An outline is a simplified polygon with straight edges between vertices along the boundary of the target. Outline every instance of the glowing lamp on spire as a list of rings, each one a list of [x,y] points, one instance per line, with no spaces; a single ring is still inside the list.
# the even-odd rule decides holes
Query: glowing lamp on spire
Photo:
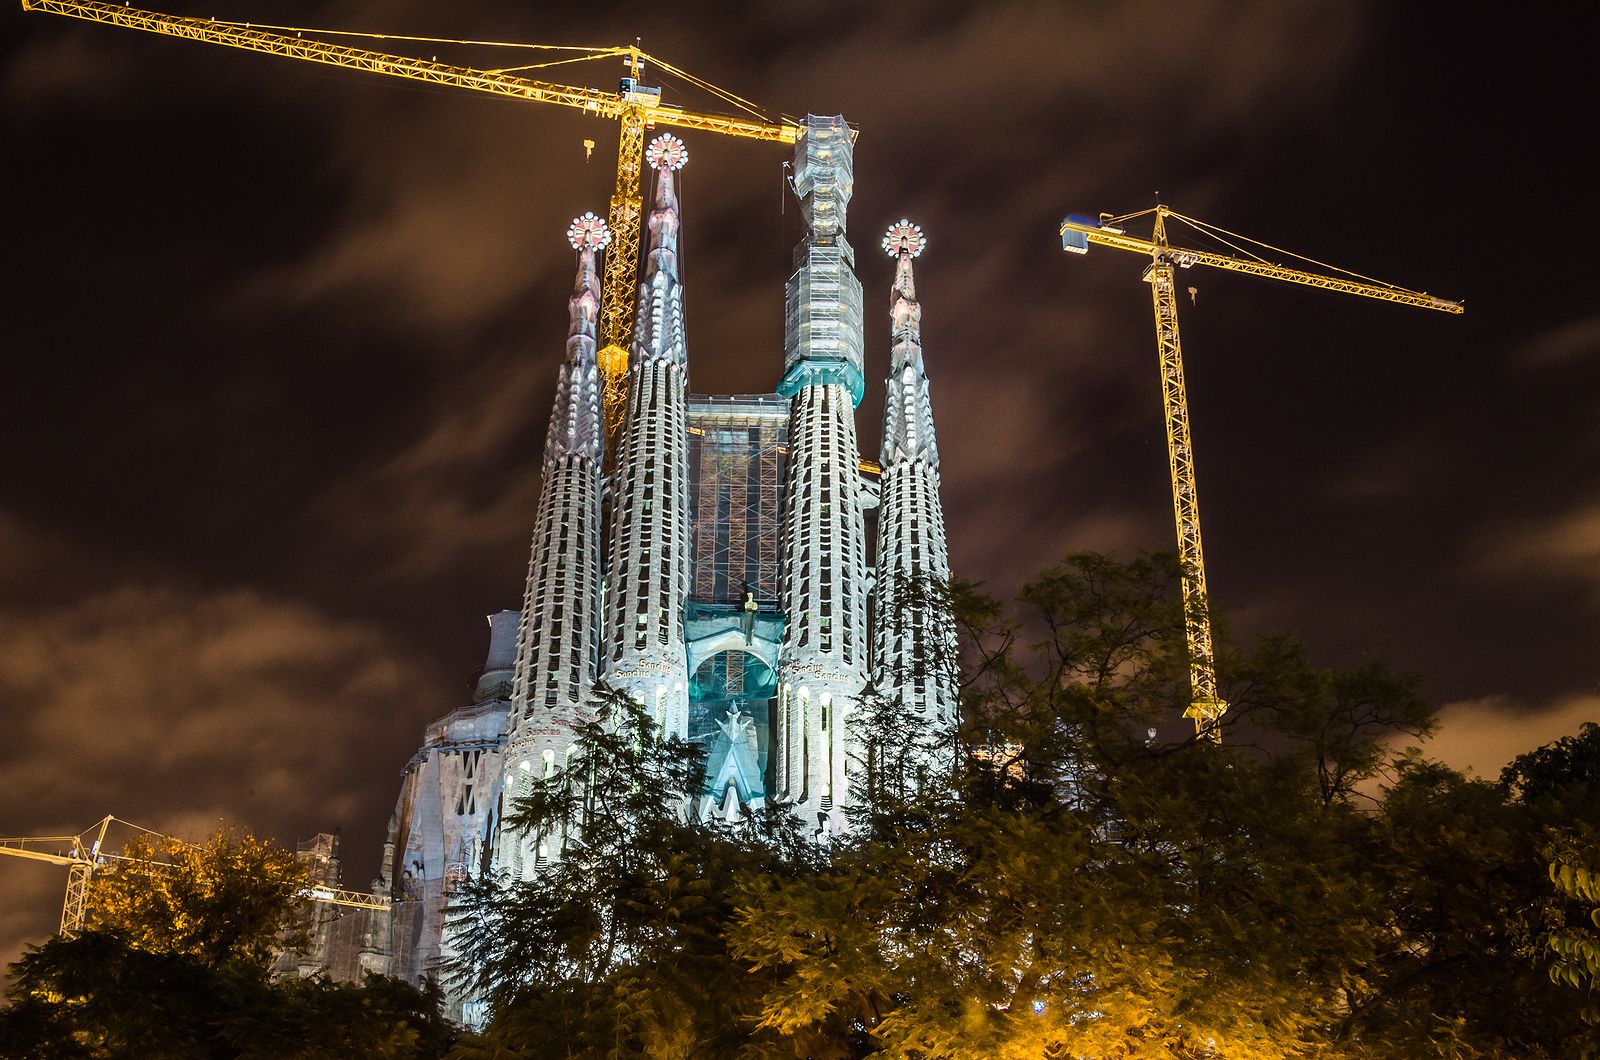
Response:
[[[889,227],[882,241],[882,247],[889,257],[897,257],[903,254],[912,258],[920,256],[926,245],[926,238],[920,226],[904,218]]]
[[[681,169],[686,163],[688,156],[687,148],[682,140],[671,134],[664,134],[651,141],[646,152],[646,161],[653,168],[664,171]]]
[[[574,219],[567,231],[568,241],[575,250],[598,250],[608,246],[611,241],[611,234],[605,221],[591,211]]]

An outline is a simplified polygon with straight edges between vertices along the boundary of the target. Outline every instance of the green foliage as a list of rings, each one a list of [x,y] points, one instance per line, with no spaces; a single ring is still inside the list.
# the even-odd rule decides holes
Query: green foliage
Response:
[[[1286,638],[1264,640],[1250,658],[1239,661],[1233,689],[1238,700],[1230,722],[1234,729],[1246,726],[1289,739],[1289,750],[1277,757],[1298,776],[1316,780],[1315,793],[1325,806],[1372,800],[1372,781],[1389,775],[1393,749],[1398,741],[1423,738],[1435,730],[1433,712],[1420,693],[1420,680],[1372,661],[1348,670],[1324,670],[1312,665],[1306,645]]]
[[[215,964],[193,954],[171,951],[153,952],[133,946],[124,935],[91,930],[72,940],[55,939],[14,963],[10,1007],[0,1011],[0,1056],[51,1058],[158,1057],[180,1060],[220,1057],[328,1060],[351,1057],[411,1058],[440,1057],[447,1051],[454,1033],[439,1014],[440,995],[434,987],[422,992],[400,981],[370,977],[363,985],[335,984],[321,978],[272,982],[263,970],[240,960]]]
[[[704,778],[700,747],[661,733],[644,709],[622,694],[604,692],[595,704],[595,718],[577,729],[572,767],[535,780],[515,803],[513,819],[556,856],[541,870],[518,882],[482,881],[467,887],[453,916],[464,936],[457,973],[490,999],[499,1014],[482,1041],[462,1048],[463,1056],[640,1054],[656,1057],[728,1055],[746,1030],[736,1014],[756,986],[728,953],[722,927],[732,920],[742,874],[778,878],[815,859],[791,818],[772,812],[735,828],[703,823],[693,811]]]
[[[1387,916],[1373,920],[1374,958],[1364,987],[1351,992],[1351,1011],[1340,1027],[1354,1040],[1420,1049],[1434,1023],[1449,1020],[1454,1048],[1466,1055],[1577,1056],[1586,1038],[1575,997],[1552,988],[1538,964],[1537,917],[1546,885],[1537,849],[1541,828],[1518,807],[1507,802],[1496,785],[1469,778],[1438,764],[1407,757],[1397,764],[1398,778],[1383,801],[1368,885],[1386,901]]]
[[[298,1057],[319,1060],[349,1057],[418,1058],[443,1056],[455,1035],[440,1013],[441,994],[433,985],[422,991],[400,981],[369,976],[363,984],[336,984],[320,978],[273,981],[267,969],[279,940],[294,936],[305,875],[292,853],[255,837],[218,834],[198,848],[171,841],[136,840],[124,853],[131,860],[118,869],[98,872],[91,885],[88,929],[74,939],[56,938],[12,964],[8,1007],[0,1010],[0,1056],[52,1058],[157,1057],[174,1059]]]
[[[292,851],[257,837],[219,832],[198,846],[165,837],[137,836],[123,850],[123,861],[97,871],[90,881],[85,927],[120,934],[134,948],[148,952],[186,954],[213,965],[237,960],[266,967],[286,941],[291,947],[299,942],[301,893],[310,879]]]
[[[822,859],[781,814],[734,831],[699,823],[687,812],[700,778],[694,749],[659,739],[640,709],[616,699],[582,736],[579,767],[536,785],[519,807],[521,823],[550,838],[574,821],[563,857],[525,882],[475,894],[467,960],[485,962],[497,1011],[487,1033],[461,1055],[1182,1058],[1582,1056],[1600,1042],[1600,1030],[1584,1021],[1587,988],[1559,962],[1590,959],[1568,942],[1589,922],[1593,828],[1600,828],[1588,731],[1515,762],[1505,784],[1477,781],[1403,749],[1434,725],[1416,679],[1371,662],[1347,670],[1317,667],[1304,645],[1277,638],[1219,660],[1229,710],[1222,746],[1173,730],[1189,694],[1176,564],[1167,558],[1076,555],[1045,571],[1009,610],[962,584],[949,589],[963,641],[963,749],[950,776],[923,767],[947,736],[920,730],[904,706],[869,693],[855,713],[852,790],[869,796]]]
[[[906,814],[917,814],[924,803],[951,795],[951,771],[956,758],[956,733],[952,728],[932,723],[927,715],[902,702],[868,688],[850,713],[858,737],[846,753],[849,788],[861,801],[846,807],[846,816],[855,830],[887,837],[904,824]]]
[[[1551,744],[1518,757],[1501,772],[1501,783],[1513,797],[1525,803],[1549,801],[1576,804],[1600,802],[1600,724],[1587,722],[1582,725],[1578,734],[1562,737]]]
[[[1600,1026],[1600,828],[1595,827],[1595,805],[1600,802],[1600,725],[1589,721],[1578,732],[1516,758],[1501,772],[1501,787],[1529,814],[1546,824],[1545,841],[1541,849],[1553,892],[1543,904],[1540,939],[1549,958],[1549,979],[1584,994],[1583,1018]]]
[[[1570,835],[1554,839],[1545,851],[1552,857],[1547,871],[1555,894],[1547,909],[1549,929],[1544,941],[1552,957],[1549,973],[1551,980],[1586,992],[1591,1000],[1584,1010],[1584,1019],[1600,1024],[1600,867],[1591,867],[1582,859],[1593,858],[1600,849],[1592,835],[1585,841]]]

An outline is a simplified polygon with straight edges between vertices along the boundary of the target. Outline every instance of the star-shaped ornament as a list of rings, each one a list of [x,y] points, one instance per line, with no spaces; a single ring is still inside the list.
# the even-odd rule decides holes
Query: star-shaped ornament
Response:
[[[926,238],[920,226],[904,218],[889,227],[882,243],[883,250],[892,258],[904,253],[914,258],[920,255],[926,246]]]
[[[591,211],[575,218],[566,232],[570,243],[577,250],[604,248],[611,240],[611,234],[605,221]]]
[[[687,150],[682,140],[670,134],[664,134],[653,139],[647,149],[645,157],[651,167],[657,169],[681,169],[687,161]]]

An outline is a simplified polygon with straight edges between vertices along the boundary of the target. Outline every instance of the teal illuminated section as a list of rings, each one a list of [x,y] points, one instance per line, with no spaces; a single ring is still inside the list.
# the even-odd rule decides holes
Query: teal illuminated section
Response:
[[[706,753],[706,782],[703,792],[725,810],[730,784],[741,806],[766,797],[766,764],[770,746],[770,702],[777,692],[777,664],[785,617],[770,609],[762,610],[751,593],[741,605],[689,603],[685,623],[690,675],[690,739],[702,744]]]
[[[843,385],[851,395],[854,406],[859,406],[864,396],[864,383],[863,372],[858,365],[836,358],[809,358],[791,365],[778,385],[776,392],[790,398],[801,389],[809,386],[828,385]]]
[[[730,673],[727,656],[720,656],[701,666],[691,681],[691,698],[694,703],[744,702],[769,699],[776,693],[777,681],[776,674],[756,660],[746,658],[744,669],[736,676]]]
[[[776,694],[776,669],[785,617],[776,611],[738,605],[710,605],[691,602],[687,608],[685,627],[691,679],[691,698],[696,702],[727,700],[767,700]],[[730,652],[740,655],[739,677],[734,688],[727,685],[726,668],[706,667],[706,663]]]

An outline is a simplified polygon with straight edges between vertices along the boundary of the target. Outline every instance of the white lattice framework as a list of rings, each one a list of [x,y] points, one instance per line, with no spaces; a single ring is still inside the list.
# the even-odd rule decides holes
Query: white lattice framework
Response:
[[[506,788],[507,804],[536,771],[548,771],[569,752],[575,726],[585,715],[587,697],[598,673],[596,636],[600,600],[602,467],[604,439],[599,372],[596,360],[596,324],[601,296],[595,256],[610,240],[604,222],[591,213],[576,219],[567,234],[580,256],[574,292],[569,301],[569,335],[547,433],[540,499],[525,588],[514,671]],[[499,866],[519,876],[530,870],[539,857],[540,836],[503,835],[496,845]]]
[[[689,570],[686,367],[682,287],[678,254],[680,215],[672,175],[688,158],[680,140],[665,134],[651,143],[646,159],[657,172],[655,204],[649,219],[650,245],[646,275],[641,284],[629,380],[627,416],[617,465],[606,618],[606,675],[611,684],[644,704],[667,734],[687,736],[689,693],[683,621]]]
[[[786,502],[782,534],[784,557],[781,597],[787,619],[780,659],[777,723],[772,744],[773,772],[779,797],[797,806],[803,819],[822,833],[839,828],[848,797],[849,715],[866,682],[868,658],[866,615],[868,580],[854,410],[862,395],[861,287],[845,232],[845,213],[853,188],[853,133],[842,119],[811,116],[796,147],[795,187],[808,230],[796,253],[796,271],[786,291],[786,373],[780,390],[791,396]]]
[[[940,472],[928,382],[924,367],[920,331],[921,308],[916,295],[912,262],[927,244],[920,227],[903,220],[891,226],[883,242],[884,250],[898,261],[891,299],[891,359],[887,384],[881,460],[874,640],[874,682],[880,694],[905,704],[933,724],[947,726],[956,720],[958,697],[954,627],[946,598],[950,572],[939,488]]]

